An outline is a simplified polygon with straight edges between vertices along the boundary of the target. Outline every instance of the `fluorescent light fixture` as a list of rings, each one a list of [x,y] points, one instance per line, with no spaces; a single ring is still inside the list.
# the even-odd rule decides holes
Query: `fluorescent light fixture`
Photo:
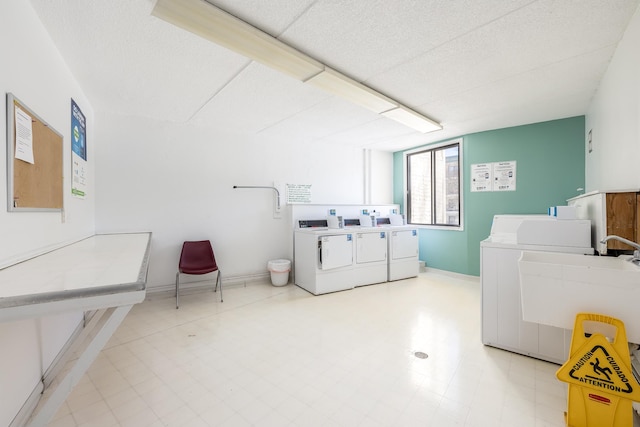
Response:
[[[424,133],[442,129],[441,125],[382,94],[347,76],[329,68],[320,62],[286,44],[204,0],[157,0],[152,12],[154,16],[238,53],[299,80],[310,84],[405,125]]]
[[[398,106],[393,100],[346,76],[334,70],[325,67],[325,70],[305,82],[373,111],[378,114]]]
[[[323,64],[283,43],[277,39],[263,32],[243,21],[203,0],[158,0],[152,11],[152,15],[247,57],[302,81],[306,80],[325,69]]]
[[[442,126],[438,123],[414,111],[403,106],[380,113],[384,116],[424,133],[430,132],[442,129]]]

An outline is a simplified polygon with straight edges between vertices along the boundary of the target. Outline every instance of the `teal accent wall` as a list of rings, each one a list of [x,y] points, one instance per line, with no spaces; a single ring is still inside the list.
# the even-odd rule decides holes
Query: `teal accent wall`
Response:
[[[548,206],[566,205],[566,200],[579,194],[578,188],[585,188],[585,120],[584,116],[476,133],[463,136],[463,187],[464,231],[432,229],[421,229],[419,234],[420,248],[420,258],[430,267],[479,277],[480,271],[480,242],[489,236],[493,216],[497,214],[546,214]],[[472,164],[516,160],[516,191],[502,192],[470,192],[470,169]],[[394,203],[400,204],[404,213],[404,194],[403,173],[404,151],[394,153]]]

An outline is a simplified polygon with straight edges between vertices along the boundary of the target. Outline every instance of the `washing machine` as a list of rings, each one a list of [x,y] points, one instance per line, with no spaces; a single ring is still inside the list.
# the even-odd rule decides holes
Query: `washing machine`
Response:
[[[324,220],[300,220],[294,234],[294,256],[295,274],[294,278],[295,284],[315,295],[319,295],[353,288],[355,283],[354,266],[354,258],[355,250],[353,230],[337,229],[328,229]]]
[[[418,228],[411,225],[404,225],[403,220],[399,214],[391,218],[377,218],[377,225],[385,228],[388,235],[388,260],[387,281],[394,281],[418,276],[419,272],[419,251]]]
[[[496,215],[493,219],[490,236],[480,243],[481,279],[481,339],[484,344],[555,363],[563,363],[568,359],[572,332],[561,328],[525,321],[522,315],[521,294],[518,261],[523,251],[536,251],[568,253],[590,255],[594,253],[591,244],[591,222],[587,220],[560,220],[544,215]]]
[[[381,229],[377,227],[370,227],[362,226],[354,230],[355,240],[354,275],[354,286],[362,286],[385,282],[387,281],[388,267],[387,254],[388,250],[387,233],[386,229]]]

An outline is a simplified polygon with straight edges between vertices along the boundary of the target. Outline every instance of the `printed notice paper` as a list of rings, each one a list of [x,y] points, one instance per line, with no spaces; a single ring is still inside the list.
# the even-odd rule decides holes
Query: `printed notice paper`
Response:
[[[32,120],[31,116],[18,107],[15,108],[15,127],[16,137],[15,158],[22,160],[29,163],[34,164],[33,144]]]
[[[311,184],[286,184],[287,204],[302,203],[311,203]]]
[[[71,99],[71,122],[72,144],[72,195],[83,200],[86,196],[87,180],[87,157],[86,134],[86,120],[84,115],[73,99]]]
[[[504,162],[498,162],[482,164],[471,164],[471,192],[477,192],[516,191],[516,161],[506,161]]]
[[[509,161],[505,162],[500,162],[494,163],[493,173],[494,179],[493,191],[516,191],[516,161]]]
[[[492,164],[475,164],[471,165],[471,192],[477,192],[492,191],[493,171]]]

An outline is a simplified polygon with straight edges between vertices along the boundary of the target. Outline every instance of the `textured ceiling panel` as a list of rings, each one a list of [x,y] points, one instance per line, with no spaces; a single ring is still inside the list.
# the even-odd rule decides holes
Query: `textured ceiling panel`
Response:
[[[278,37],[291,23],[296,21],[316,0],[271,0],[267,1],[263,0],[206,0],[210,3],[256,27],[274,37]]]
[[[487,130],[574,116],[583,106],[588,104],[592,95],[584,90],[585,82],[596,85],[608,62],[608,54],[605,50],[582,56],[578,61],[563,61],[519,75],[506,78],[489,85],[454,94],[446,99],[433,104],[428,104],[425,108],[441,109],[448,112],[450,122],[443,123],[448,132],[458,129],[466,132],[470,129]]]
[[[282,39],[295,44],[317,59],[341,71],[346,71],[361,82],[377,74],[420,55],[531,2],[531,0],[515,0],[507,2],[501,0],[473,1],[399,1],[375,0],[349,2],[319,1],[283,34]]]
[[[291,137],[298,143],[315,142],[346,129],[354,128],[376,120],[381,120],[380,116],[367,110],[336,97],[329,97],[305,110],[301,111],[293,116],[261,131],[262,135],[284,139]],[[319,89],[311,88],[318,93]]]
[[[339,132],[334,133],[322,139],[325,143],[352,145],[366,147],[377,145],[379,142],[401,137],[418,132],[413,132],[403,125],[391,120],[382,117],[378,120],[373,121],[354,127],[345,129]]]
[[[34,8],[95,109],[162,120],[197,123],[255,135],[260,138],[297,143],[339,144],[392,151],[484,130],[584,114],[619,41],[640,0],[349,0],[207,0],[325,63],[444,124],[444,130],[424,135],[290,78],[149,15],[155,1],[30,0]]]
[[[505,78],[518,75],[562,61],[575,61],[576,68],[580,66],[579,57],[594,51],[606,52],[610,57],[613,53],[620,33],[609,26],[597,38],[585,23],[590,22],[598,27],[609,24],[612,18],[598,20],[597,16],[603,16],[603,10],[593,7],[593,12],[573,18],[566,18],[561,11],[551,11],[548,2],[538,2],[495,21],[492,25],[481,28],[443,45],[405,64],[372,79],[371,83],[395,94],[400,101],[413,106],[445,100],[452,94],[497,82]],[[415,84],[417,78],[422,84]]]
[[[311,107],[330,96],[325,93],[311,89],[303,83],[256,63],[252,63],[232,81],[211,99],[206,104],[193,118],[194,122],[226,127],[233,131],[246,131],[256,133]]]
[[[35,8],[54,41],[96,108],[118,111],[124,114],[140,115],[164,120],[187,121],[209,96],[233,78],[236,71],[250,62],[245,58],[150,16],[152,2],[126,1],[120,0],[107,2],[86,2],[82,1],[56,2],[34,2]]]

